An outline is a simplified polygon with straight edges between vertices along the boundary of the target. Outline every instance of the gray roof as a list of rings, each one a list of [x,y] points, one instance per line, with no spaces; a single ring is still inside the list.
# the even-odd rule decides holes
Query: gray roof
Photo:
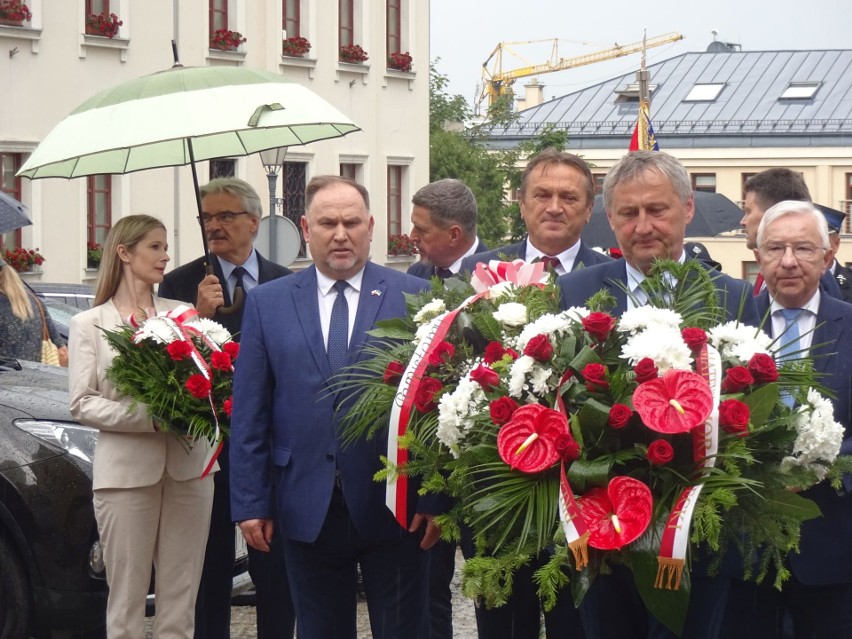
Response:
[[[661,147],[800,146],[852,146],[852,50],[816,50],[812,51],[733,51],[687,53],[650,66],[650,85],[656,87],[651,96],[651,121]],[[489,131],[491,147],[512,146],[521,140],[536,135],[547,123],[568,130],[570,147],[603,148],[625,148],[635,126],[639,107],[638,99],[626,99],[618,93],[636,82],[634,73],[622,75],[520,112],[518,122],[507,127],[495,127]],[[685,101],[695,84],[724,83],[717,99],[710,101]],[[790,83],[820,83],[813,97],[802,99],[779,99]]]

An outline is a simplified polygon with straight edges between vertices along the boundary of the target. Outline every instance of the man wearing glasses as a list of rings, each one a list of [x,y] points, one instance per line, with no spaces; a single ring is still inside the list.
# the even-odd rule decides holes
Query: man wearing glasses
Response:
[[[238,340],[243,314],[243,304],[224,314],[221,309],[231,306],[237,287],[246,293],[257,285],[290,274],[291,270],[266,260],[253,246],[262,213],[261,200],[252,186],[243,180],[231,177],[215,179],[200,188],[203,221],[213,273],[207,274],[204,256],[167,273],[158,291],[159,296],[193,303],[200,314],[225,326]],[[228,439],[219,457],[220,471],[216,474],[212,518],[201,584],[197,598],[195,636],[199,639],[227,639],[230,635],[231,589],[235,556],[235,531],[230,512]],[[269,554],[249,549],[250,572],[256,588],[258,638],[292,637],[295,620],[284,568],[283,550],[274,538]]]

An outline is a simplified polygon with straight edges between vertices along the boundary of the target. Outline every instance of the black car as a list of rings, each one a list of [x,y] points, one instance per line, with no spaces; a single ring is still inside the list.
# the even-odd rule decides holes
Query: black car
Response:
[[[73,421],[69,411],[66,369],[18,360],[0,359],[0,639],[70,637],[91,639],[104,637],[107,585],[92,503],[92,464],[98,431]],[[251,588],[245,543],[237,531],[237,560],[234,570],[233,592],[235,597]],[[153,614],[154,597],[149,594],[148,611]]]

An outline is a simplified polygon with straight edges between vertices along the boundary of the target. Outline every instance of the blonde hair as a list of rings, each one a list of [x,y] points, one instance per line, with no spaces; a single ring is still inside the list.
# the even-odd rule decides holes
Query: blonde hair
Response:
[[[124,245],[130,252],[151,231],[157,229],[165,229],[164,224],[158,219],[148,215],[138,214],[128,216],[121,219],[111,228],[104,243],[103,252],[96,289],[94,304],[99,305],[104,303],[111,299],[117,291],[122,278],[122,264],[117,254],[119,246]]]
[[[0,268],[0,293],[5,294],[9,300],[13,314],[22,321],[32,318],[34,314],[32,309],[32,305],[24,285],[16,271],[10,265],[5,265]]]

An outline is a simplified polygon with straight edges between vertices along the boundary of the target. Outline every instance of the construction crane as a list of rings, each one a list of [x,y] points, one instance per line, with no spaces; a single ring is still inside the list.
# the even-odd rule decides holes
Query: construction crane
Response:
[[[683,39],[683,35],[676,32],[672,32],[641,41],[625,45],[616,44],[611,48],[589,54],[567,58],[560,58],[558,54],[558,39],[499,43],[488,58],[483,64],[483,86],[476,103],[476,110],[478,114],[482,103],[487,97],[489,109],[502,96],[513,93],[512,88],[515,81],[520,78],[574,68],[639,52],[646,48],[656,47]],[[551,41],[552,48],[549,60],[543,64],[529,65],[513,70],[503,71],[503,53],[506,52],[525,62],[527,62],[508,45],[533,44]],[[488,66],[493,59],[494,63],[490,72]]]

